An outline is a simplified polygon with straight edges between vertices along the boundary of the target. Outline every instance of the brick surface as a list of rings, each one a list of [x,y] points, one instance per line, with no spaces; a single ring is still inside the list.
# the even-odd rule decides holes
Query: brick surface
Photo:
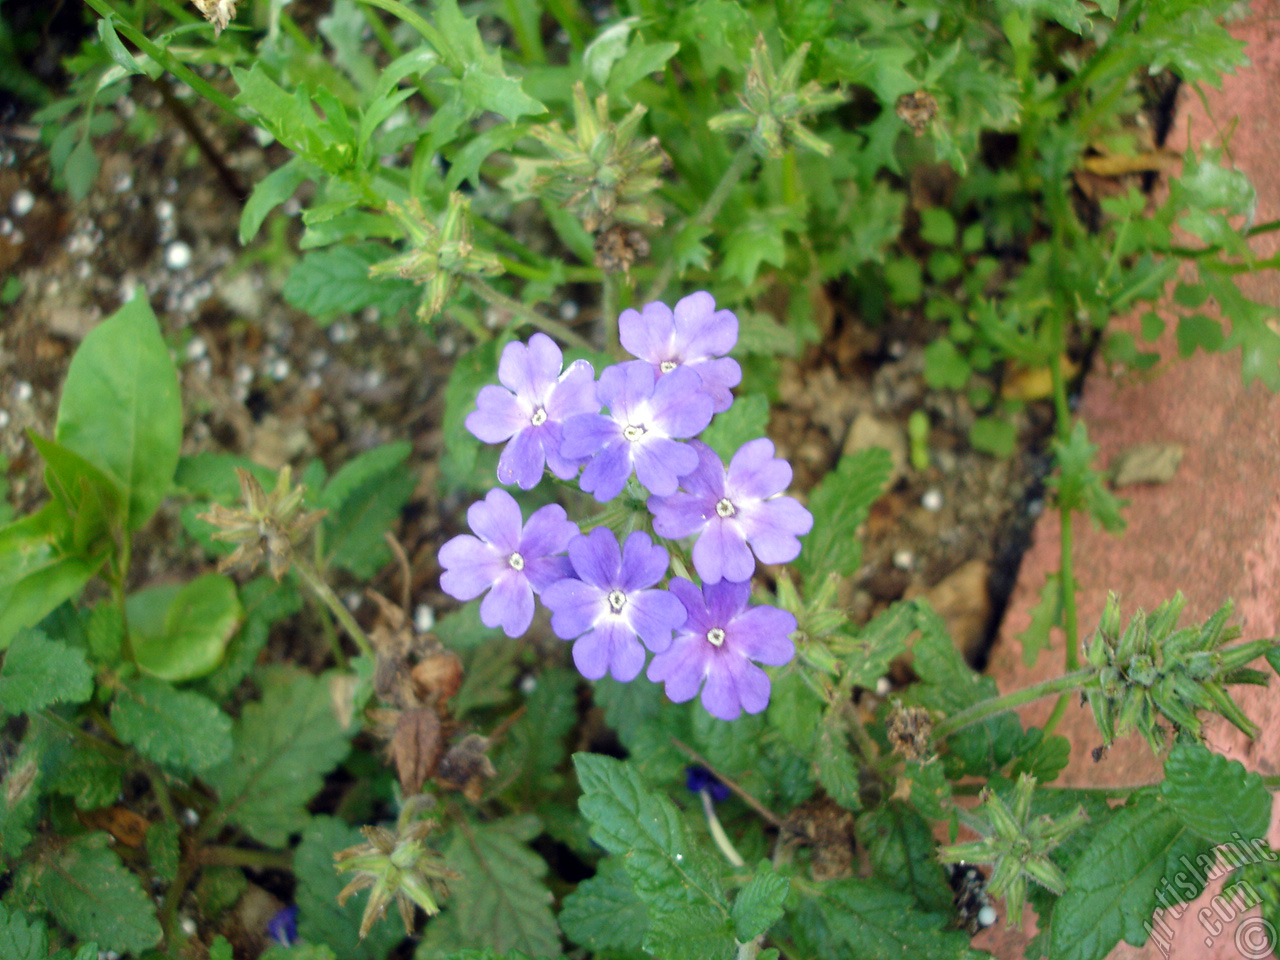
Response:
[[[1280,635],[1280,399],[1258,384],[1242,387],[1238,353],[1178,360],[1166,344],[1165,355],[1174,359],[1156,375],[1143,377],[1095,369],[1087,380],[1080,410],[1104,465],[1127,447],[1145,442],[1182,444],[1186,453],[1174,479],[1165,485],[1127,488],[1127,531],[1113,536],[1079,520],[1074,524],[1081,633],[1087,637],[1097,623],[1108,589],[1119,594],[1125,619],[1137,607],[1150,610],[1180,590],[1188,597],[1183,622],[1203,619],[1231,599],[1246,639]],[[1184,90],[1170,148],[1220,143],[1229,134],[1230,156],[1255,184],[1259,199],[1256,223],[1280,218],[1280,0],[1255,0],[1248,18],[1232,26],[1232,32],[1247,42],[1251,65],[1207,94],[1208,114],[1196,94]],[[1016,635],[1025,629],[1041,586],[1058,567],[1059,526],[1056,514],[1046,513],[1038,523],[1032,548],[1027,555],[989,668],[1002,691],[1010,691],[1062,672],[1062,640],[1031,669],[1025,668]],[[1252,949],[1260,932],[1257,921],[1233,920],[1216,928],[1201,921],[1221,883],[1220,879],[1177,917],[1167,916],[1166,943],[1136,948],[1120,943],[1111,958],[1165,957],[1207,959],[1269,956]],[[1058,730],[1072,741],[1072,761],[1059,783],[1076,786],[1117,786],[1158,780],[1161,764],[1139,736],[1119,743],[1097,764],[1089,756],[1100,740],[1088,709],[1071,704]],[[1206,726],[1210,746],[1264,774],[1280,773],[1280,685],[1235,688],[1237,700],[1263,731],[1252,743],[1217,717]],[[1003,958],[1020,959],[1035,916],[1028,911],[1024,936],[997,927],[974,942]],[[1244,278],[1240,284],[1248,296],[1280,308],[1280,278],[1273,272]],[[1046,700],[1022,710],[1024,723],[1042,726],[1054,704]],[[1257,243],[1259,253],[1275,254],[1280,242],[1270,234]],[[1280,848],[1280,821],[1273,810],[1269,841]],[[1136,316],[1120,322],[1136,333]]]

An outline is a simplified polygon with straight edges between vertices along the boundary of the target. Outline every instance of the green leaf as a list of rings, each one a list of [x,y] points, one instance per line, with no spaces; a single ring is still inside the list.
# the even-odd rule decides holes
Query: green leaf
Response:
[[[919,211],[921,221],[920,232],[921,239],[937,247],[955,247],[957,229],[955,219],[948,210],[940,207],[927,207]]]
[[[177,822],[170,820],[162,820],[151,824],[146,832],[145,843],[148,858],[154,871],[165,880],[171,883],[176,879],[180,860],[180,837],[181,829]]]
[[[630,764],[599,755],[578,753],[573,756],[583,794],[578,807],[591,825],[591,838],[611,853],[624,857],[624,866],[633,883],[636,896],[649,907],[649,927],[644,948],[651,953],[678,958],[701,955],[708,960],[731,957],[735,951],[732,924],[714,864],[688,834],[672,802],[651,791]]]
[[[1013,423],[1001,417],[995,416],[983,416],[976,419],[970,428],[969,437],[971,444],[977,449],[997,457],[1007,457],[1012,455],[1017,443],[1017,431]]]
[[[540,832],[540,824],[535,816],[521,815],[486,823],[460,819],[455,824],[451,840],[443,855],[447,865],[461,876],[450,882],[449,912],[471,942],[500,951],[516,949],[534,956],[559,956],[561,952],[558,928],[551,910],[552,896],[542,879],[548,865],[526,845]]]
[[[1066,892],[1058,900],[1051,917],[1050,954],[1056,960],[1103,960],[1121,938],[1135,946],[1143,944],[1149,935],[1145,926],[1160,904],[1156,894],[1170,895],[1170,878],[1183,870],[1178,858],[1202,852],[1204,844],[1183,825],[1171,805],[1145,797],[1114,814],[1067,873]]]
[[[321,788],[324,776],[348,753],[347,739],[334,716],[327,680],[288,670],[271,673],[261,702],[246,704],[234,729],[232,759],[208,771],[203,778],[218,791],[220,802],[217,815],[236,822],[262,843],[275,847],[285,846],[291,833],[300,832],[309,820],[305,806]]]
[[[791,888],[790,878],[777,874],[768,861],[761,861],[751,879],[738,892],[734,899],[731,911],[737,940],[742,943],[747,943],[764,933],[780,919],[783,913],[783,904]]]
[[[343,849],[364,843],[365,839],[359,830],[333,817],[317,816],[307,824],[293,858],[293,870],[298,882],[294,897],[298,908],[298,933],[303,940],[329,946],[337,956],[351,960],[384,960],[404,938],[404,928],[394,909],[380,922],[375,923],[367,936],[361,940],[358,935],[368,894],[355,894],[342,907],[337,904],[337,896],[350,877],[338,874],[334,867],[334,854]]]
[[[303,601],[299,591],[287,580],[277,583],[267,575],[246,583],[239,591],[244,613],[243,623],[227,646],[222,664],[203,681],[207,692],[216,700],[224,700],[250,672],[267,640],[270,630],[275,623],[299,612]]]
[[[310,179],[316,179],[320,173],[302,157],[296,155],[256,183],[248,200],[242,209],[239,225],[239,242],[246,246],[255,236],[268,215],[275,207],[289,199],[301,184]]]
[[[1049,485],[1056,489],[1060,505],[1071,510],[1085,510],[1108,531],[1118,531],[1126,525],[1120,513],[1123,503],[1106,488],[1101,474],[1092,468],[1092,462],[1098,448],[1089,442],[1083,421],[1077,420],[1068,441],[1055,440],[1053,445],[1060,472],[1049,480]]]
[[[847,744],[846,726],[836,718],[830,717],[822,724],[814,759],[817,778],[826,791],[835,802],[849,810],[861,809],[860,788],[857,763]]]
[[[137,748],[139,752],[162,766],[190,773],[197,773],[226,760],[231,754],[231,719],[211,701],[195,692],[176,689],[168,683],[143,676],[129,681],[117,692],[111,711],[112,724],[121,739]]]
[[[463,100],[474,113],[489,110],[500,114],[512,122],[523,116],[543,113],[546,109],[541,103],[524,93],[518,80],[507,76],[503,70],[500,52],[484,43],[474,20],[461,16],[456,0],[440,0],[435,6],[434,22],[446,42],[446,48],[437,50],[457,76]]]
[[[1029,17],[1042,17],[1051,19],[1074,32],[1082,35],[1090,31],[1091,25],[1084,8],[1078,0],[1003,0],[1003,5],[1021,10]]]
[[[291,270],[283,288],[283,295],[290,304],[322,322],[332,320],[339,315],[357,313],[371,306],[376,306],[385,317],[416,308],[421,292],[412,281],[396,278],[371,278],[369,267],[388,258],[391,252],[383,243],[369,242],[308,251]]]
[[[619,857],[606,857],[601,862],[596,875],[580,883],[572,893],[565,898],[559,921],[566,935],[577,944],[594,952],[609,950],[641,952],[648,926],[648,909],[636,895]]]
[[[7,652],[0,670],[0,715],[31,712],[58,702],[80,703],[89,699],[94,690],[93,671],[86,662],[83,652],[60,641],[50,639],[38,630],[31,629],[20,632]]]
[[[816,894],[802,899],[791,924],[792,933],[803,954],[826,960],[846,960],[852,956],[862,960],[901,960],[904,956],[916,960],[979,960],[987,954],[970,948],[967,933],[950,929],[952,914],[925,913],[919,910],[910,896],[877,883],[851,878],[815,884]]]
[[[1030,622],[1025,630],[1015,636],[1022,646],[1022,657],[1024,665],[1028,667],[1033,666],[1040,652],[1049,649],[1052,643],[1051,632],[1053,627],[1060,625],[1062,610],[1061,587],[1061,574],[1053,574],[1048,576],[1044,585],[1041,589],[1038,601],[1032,610]]]
[[[1212,844],[1229,843],[1233,834],[1248,838],[1266,836],[1273,801],[1261,776],[1248,770],[1240,763],[1213,752],[1200,743],[1180,739],[1171,750],[1164,767],[1165,778],[1160,790],[1184,825]]]
[[[879,448],[870,448],[841,458],[835,469],[826,476],[810,494],[808,507],[814,518],[813,531],[804,537],[802,552],[794,564],[802,576],[807,590],[812,591],[832,573],[847,577],[857,570],[861,557],[861,543],[857,536],[857,529],[865,520],[872,504],[880,495],[893,470],[889,452]]]
[[[791,208],[768,208],[750,207],[745,222],[735,225],[724,239],[723,258],[720,268],[722,275],[735,279],[744,286],[749,286],[755,279],[763,262],[780,268],[786,265],[786,232],[798,230],[801,225],[795,210]]]
[[[401,442],[376,447],[361,454],[347,463],[332,477],[319,498],[317,505],[330,511],[323,521],[324,539],[328,563],[342,568],[363,579],[371,578],[391,557],[384,538],[412,494],[418,480],[416,472],[406,467],[405,463],[412,449],[410,444]]]
[[[9,763],[0,787],[0,795],[5,799],[0,805],[0,866],[13,863],[32,839],[37,805],[42,793],[42,767],[51,752],[47,737],[29,734],[24,738],[16,759]],[[37,716],[33,721],[33,727],[41,719]]]
[[[68,192],[77,203],[85,199],[92,188],[100,168],[100,161],[94,149],[91,136],[85,135],[76,141],[62,170]]]
[[[101,948],[123,952],[140,952],[155,945],[163,934],[155,916],[155,906],[136,875],[123,866],[118,856],[109,847],[109,835],[98,832],[78,837],[58,849],[57,854],[37,865],[35,888],[37,896],[62,927],[84,940],[95,940]]]
[[[1221,349],[1225,341],[1225,336],[1220,322],[1203,314],[1199,313],[1180,317],[1175,331],[1179,354],[1183,358],[1190,357],[1198,349],[1208,353],[1215,352]]]
[[[445,489],[452,492],[468,488],[475,469],[481,443],[465,429],[464,422],[467,415],[476,408],[476,398],[482,387],[496,380],[499,353],[503,346],[498,337],[456,358],[445,392],[445,411],[442,425],[444,436],[445,451],[440,464],[442,479]]]
[[[176,371],[156,319],[141,290],[127,304],[91,331],[73,356],[62,392],[54,438],[117,481],[127,498],[127,530],[136,530],[150,517],[171,486],[178,459],[182,435],[182,412]]]
[[[46,960],[48,953],[48,941],[47,930],[44,923],[38,918],[29,922],[22,914],[16,911],[11,913],[0,903],[0,956],[8,960]]]
[[[163,680],[178,682],[206,675],[218,666],[228,643],[240,623],[242,612],[234,582],[224,575],[210,573],[182,585],[171,584],[140,591],[126,599],[126,608],[136,663],[144,671]]]
[[[63,602],[77,594],[105,561],[106,553],[92,559],[67,554],[64,547],[71,536],[71,522],[64,507],[56,501],[50,501],[38,511],[0,529],[0,651],[6,647],[20,629],[34,626]]]
[[[78,809],[91,810],[115,803],[121,792],[121,767],[91,746],[70,740],[65,760],[49,775],[48,790],[70,797]]]
[[[953,894],[943,869],[936,859],[937,844],[926,820],[911,806],[892,800],[859,817],[857,825],[857,838],[866,849],[877,876],[894,888],[910,895],[921,909],[935,913],[944,913],[952,908]]]
[[[924,377],[929,386],[935,389],[961,389],[967,384],[972,371],[970,365],[951,340],[944,337],[933,341],[924,349]]]
[[[753,439],[765,436],[769,415],[769,400],[764,394],[754,393],[736,398],[728,410],[715,416],[710,426],[704,430],[700,437],[703,442],[707,443],[726,464],[743,444]]]
[[[72,551],[82,557],[111,553],[115,545],[113,534],[118,534],[124,523],[125,498],[118,484],[82,456],[56,442],[29,430],[29,438],[46,462],[45,482],[52,495],[65,509],[72,524]]]
[[[568,737],[578,721],[576,690],[581,679],[578,674],[553,668],[543,670],[538,674],[536,686],[525,701],[525,714],[512,726],[498,764],[501,777],[511,781],[511,793],[531,804],[536,803],[560,787],[564,778],[558,773],[568,754]]]

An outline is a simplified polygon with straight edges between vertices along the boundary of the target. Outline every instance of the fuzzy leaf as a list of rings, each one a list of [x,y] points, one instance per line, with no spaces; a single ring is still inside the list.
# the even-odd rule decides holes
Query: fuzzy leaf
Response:
[[[332,948],[335,954],[347,960],[383,960],[404,938],[404,929],[396,909],[390,909],[387,916],[375,924],[365,938],[360,939],[358,933],[368,893],[356,893],[342,906],[337,905],[337,897],[349,878],[335,872],[333,856],[337,851],[366,842],[360,831],[333,817],[317,816],[302,830],[302,839],[295,852],[293,864],[298,883],[294,899],[298,907],[298,933],[303,940]]]
[[[369,276],[369,267],[388,258],[390,252],[385,245],[371,242],[310,251],[291,269],[283,288],[283,295],[289,303],[323,323],[335,319],[338,315],[356,313],[375,305],[385,317],[415,307],[421,295],[417,286],[410,281],[397,278],[374,279]]]
[[[155,316],[141,292],[88,334],[71,360],[59,406],[54,438],[117,481],[127,498],[126,529],[137,530],[152,514],[172,484],[182,437],[182,411],[176,371]]]
[[[1030,623],[1027,628],[1016,636],[1022,647],[1023,664],[1028,667],[1034,666],[1040,652],[1049,649],[1052,643],[1051,630],[1060,623],[1062,609],[1061,592],[1061,574],[1049,575],[1041,589],[1038,601],[1032,611]]]
[[[609,950],[640,952],[648,927],[648,909],[636,895],[632,884],[623,867],[621,858],[607,856],[600,864],[596,875],[584,881],[565,899],[559,920],[566,935],[576,943],[594,952]]]
[[[1266,836],[1273,799],[1258,773],[1246,770],[1242,764],[1211,751],[1202,744],[1180,740],[1173,747],[1165,763],[1165,780],[1161,785],[1161,792],[1183,824],[1210,843],[1217,844],[1229,842],[1233,833],[1248,838]]]
[[[371,578],[391,557],[383,536],[396,520],[416,485],[418,474],[404,465],[412,449],[408,443],[392,443],[368,450],[347,463],[329,480],[317,505],[330,511],[323,521],[328,563],[343,568],[363,579]]]
[[[970,948],[967,933],[948,929],[952,914],[921,913],[910,896],[875,883],[850,878],[817,884],[817,895],[802,900],[791,929],[802,952],[826,960],[847,960],[850,956],[863,960],[901,960],[904,956],[916,960],[979,960],[987,954]]]
[[[130,680],[116,695],[111,712],[112,723],[121,739],[137,748],[140,753],[163,766],[193,773],[225,761],[231,754],[231,719],[211,701],[196,692],[176,689],[170,684],[144,676]]]
[[[791,887],[789,878],[778,874],[768,861],[761,861],[756,872],[744,887],[735,896],[731,911],[737,940],[745,944],[765,932],[782,917],[783,905]]]
[[[517,949],[539,958],[561,955],[559,932],[551,910],[552,896],[542,879],[548,865],[526,845],[541,831],[537,817],[522,815],[487,823],[458,820],[444,858],[449,867],[461,875],[450,883],[449,912],[471,942],[501,951]]]
[[[806,587],[811,590],[833,572],[845,577],[856,571],[861,559],[861,544],[857,534],[858,527],[864,522],[874,501],[879,497],[891,474],[892,464],[888,452],[879,448],[871,448],[841,458],[835,470],[827,475],[810,494],[808,507],[814,518],[813,531],[804,537],[802,553],[794,564],[803,576]]]
[[[90,698],[94,690],[93,672],[85,660],[83,652],[58,640],[49,639],[42,631],[31,629],[20,633],[9,648],[0,667],[0,715],[30,712],[58,702],[80,703]]]
[[[38,898],[64,928],[84,940],[95,940],[102,949],[124,952],[140,952],[156,944],[162,935],[153,904],[136,875],[124,867],[116,853],[109,849],[109,836],[104,833],[91,833],[72,840],[60,849],[55,856],[38,867],[35,888]]]
[[[943,913],[952,908],[952,893],[943,870],[936,858],[937,844],[926,821],[911,807],[901,802],[891,801],[860,817],[857,828],[858,841],[866,848],[877,875],[894,888],[911,895],[917,905],[930,912]]]
[[[234,728],[232,759],[208,771],[203,778],[217,789],[220,800],[219,814],[243,826],[252,836],[271,847],[285,846],[291,833],[301,831],[309,819],[305,806],[320,789],[325,774],[347,755],[348,743],[333,713],[327,680],[284,669],[270,675],[261,702],[246,704]]]
[[[45,960],[48,953],[47,930],[44,923],[38,919],[28,922],[22,914],[16,911],[10,912],[0,903],[0,956],[8,960]]]

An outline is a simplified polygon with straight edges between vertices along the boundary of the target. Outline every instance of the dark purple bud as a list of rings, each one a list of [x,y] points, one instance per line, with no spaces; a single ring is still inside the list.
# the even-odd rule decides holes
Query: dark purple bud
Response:
[[[721,802],[729,798],[730,789],[705,768],[699,765],[695,765],[686,768],[686,785],[688,790],[694,794],[706,790],[714,802]]]

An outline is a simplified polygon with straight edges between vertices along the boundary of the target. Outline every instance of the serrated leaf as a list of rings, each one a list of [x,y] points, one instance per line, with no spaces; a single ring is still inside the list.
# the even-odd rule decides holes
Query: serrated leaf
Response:
[[[648,928],[647,907],[635,894],[632,883],[623,868],[621,858],[607,857],[601,861],[596,875],[582,882],[564,901],[559,921],[566,935],[576,943],[593,951],[612,950],[640,952]]]
[[[447,490],[456,491],[467,487],[474,471],[481,443],[465,429],[464,422],[468,414],[476,408],[476,398],[482,387],[496,380],[499,352],[503,347],[497,338],[463,354],[455,361],[445,392],[445,411],[442,425],[446,450],[441,461],[442,480]]]
[[[857,838],[866,849],[877,875],[894,888],[911,895],[918,907],[930,912],[944,913],[952,907],[953,895],[942,867],[936,859],[937,844],[927,823],[912,807],[897,801],[890,801],[863,815],[857,820]]]
[[[1067,509],[1087,511],[1105,530],[1112,531],[1123,529],[1125,522],[1120,512],[1124,503],[1106,488],[1102,474],[1092,468],[1092,462],[1098,448],[1089,442],[1084,422],[1077,419],[1068,441],[1054,440],[1053,447],[1059,470],[1058,475],[1050,478],[1049,485],[1056,490],[1059,504]]]
[[[462,16],[456,0],[439,0],[434,9],[434,22],[446,42],[446,48],[437,50],[458,79],[464,102],[475,112],[490,110],[500,114],[510,121],[518,120],[521,116],[543,113],[546,107],[522,91],[519,80],[506,76],[502,66],[501,53],[483,42],[474,18],[469,19]]]
[[[261,702],[247,704],[234,728],[232,759],[208,771],[203,778],[218,791],[220,802],[217,815],[239,824],[257,839],[270,846],[284,847],[291,833],[300,831],[309,819],[304,807],[319,790],[324,777],[348,752],[348,742],[334,715],[327,680],[292,671],[271,674]]]
[[[343,568],[363,579],[371,578],[391,557],[384,536],[399,515],[417,483],[417,474],[404,466],[412,449],[409,443],[391,443],[368,450],[347,463],[330,479],[318,501],[318,506],[330,510],[323,522],[324,538],[328,563]]]
[[[85,660],[83,652],[58,640],[51,640],[38,630],[30,629],[21,632],[11,645],[0,668],[0,715],[30,712],[58,702],[84,703],[94,692],[93,672]]]
[[[16,911],[10,912],[4,905],[0,903],[0,956],[8,960],[46,960],[48,953],[48,941],[47,930],[44,923],[38,919],[28,922],[22,913]]]
[[[308,251],[291,270],[281,291],[290,304],[322,322],[334,319],[337,315],[357,313],[371,306],[376,306],[385,317],[416,307],[420,296],[419,288],[410,281],[397,278],[370,278],[368,268],[390,257],[392,252],[383,244],[371,242]]]
[[[967,933],[950,929],[952,914],[922,913],[908,895],[875,883],[851,878],[816,884],[816,895],[802,899],[791,927],[796,942],[805,953],[826,960],[846,960],[852,956],[862,960],[901,960],[904,956],[917,960],[979,960],[987,954],[970,948]]]
[[[763,209],[752,206],[745,222],[736,224],[724,239],[723,257],[720,269],[725,276],[734,278],[744,286],[749,286],[755,279],[762,264],[767,263],[780,268],[785,266],[787,249],[785,233],[799,229],[800,225],[796,212],[790,208]]]
[[[872,504],[880,495],[892,472],[892,462],[888,452],[879,448],[871,448],[841,458],[836,467],[810,493],[808,507],[814,518],[813,531],[804,537],[802,552],[795,565],[802,575],[807,589],[813,590],[832,572],[846,577],[856,571],[861,559],[861,546],[856,530],[865,520]]]
[[[109,836],[104,833],[91,833],[72,840],[60,848],[56,854],[37,868],[36,895],[62,927],[84,940],[95,940],[101,948],[123,952],[140,952],[156,944],[162,935],[153,904],[137,876],[123,866],[119,858],[109,847]]]
[[[336,898],[350,877],[336,873],[333,856],[340,850],[364,843],[365,839],[360,831],[333,817],[317,816],[307,824],[293,858],[293,870],[298,882],[294,897],[298,908],[298,933],[303,940],[331,947],[337,956],[351,960],[383,960],[404,938],[404,929],[397,911],[393,909],[361,939],[358,934],[368,894],[360,893],[353,896],[341,907]]]
[[[170,684],[147,677],[137,677],[123,685],[116,694],[111,711],[111,720],[116,732],[124,742],[132,744],[141,754],[163,766],[185,772],[196,773],[223,762],[230,756],[232,723],[230,718],[211,701],[195,692],[176,689]]]
[[[210,573],[184,584],[171,584],[140,591],[127,598],[126,608],[136,664],[144,671],[160,679],[178,682],[206,675],[217,667],[230,640],[241,622],[242,610],[234,582],[224,575]]]
[[[0,805],[0,864],[12,863],[31,841],[37,805],[42,793],[42,765],[49,751],[45,737],[28,735],[24,739],[17,757],[10,763],[0,784],[0,795],[5,799]]]
[[[1024,665],[1028,667],[1034,666],[1040,652],[1049,649],[1051,645],[1051,631],[1053,627],[1059,625],[1062,607],[1061,574],[1051,574],[1047,579],[1039,594],[1039,599],[1032,611],[1030,622],[1025,630],[1014,636],[1022,646],[1022,657]]]
[[[1270,819],[1272,797],[1260,775],[1248,770],[1240,763],[1213,752],[1200,743],[1179,740],[1171,750],[1164,767],[1165,777],[1160,790],[1184,825],[1212,844],[1226,843],[1232,839],[1232,834],[1248,838],[1265,836]]]
[[[249,198],[242,209],[239,224],[239,241],[244,246],[253,240],[265,219],[275,207],[289,199],[301,184],[318,176],[319,172],[302,157],[296,155],[255,183]]]
[[[1078,0],[1003,0],[1007,5],[1022,10],[1029,17],[1042,17],[1051,19],[1078,34],[1088,33],[1091,26],[1085,9]]]
[[[583,791],[578,807],[591,825],[591,837],[609,852],[621,856],[637,896],[649,906],[650,927],[644,944],[647,951],[666,954],[676,947],[681,934],[687,941],[697,937],[704,957],[730,957],[734,950],[732,928],[722,886],[707,855],[691,840],[672,802],[653,792],[629,764],[599,755],[581,753],[573,755],[579,781]]]
[[[176,371],[156,319],[142,291],[87,335],[69,365],[58,412],[54,438],[117,481],[127,498],[127,530],[136,530],[150,517],[172,484],[182,437],[182,411]]]
[[[744,443],[765,435],[769,416],[769,400],[764,394],[751,394],[736,398],[728,410],[716,415],[711,424],[700,436],[701,440],[709,445],[726,464]]]
[[[498,764],[500,776],[511,781],[511,791],[518,797],[533,803],[559,787],[564,778],[556,772],[565,761],[569,750],[568,736],[578,721],[576,692],[580,677],[563,670],[549,669],[538,674],[537,684],[525,702],[525,713],[512,727]]]
[[[761,861],[751,879],[737,892],[731,910],[737,941],[747,943],[764,933],[780,919],[783,913],[783,905],[791,887],[790,879],[777,873],[768,861]]]
[[[1184,826],[1170,805],[1147,797],[1115,813],[1067,872],[1066,891],[1058,900],[1051,917],[1050,954],[1057,960],[1102,960],[1121,939],[1135,946],[1143,944],[1148,936],[1145,926],[1158,906],[1157,893],[1169,894],[1169,884],[1161,882],[1181,869],[1178,857],[1203,852],[1204,844]]]
[[[858,766],[845,740],[845,729],[843,724],[829,719],[822,725],[814,758],[817,779],[835,802],[849,810],[857,810],[861,808]]]
[[[270,630],[275,623],[298,612],[302,605],[302,595],[286,580],[278,584],[267,575],[246,583],[239,591],[243,612],[243,622],[228,644],[221,664],[214,673],[203,679],[204,688],[217,700],[223,700],[248,675],[267,640]]]
[[[91,810],[111,804],[117,800],[121,791],[121,767],[92,747],[73,740],[69,745],[65,760],[49,775],[48,790],[70,797],[78,809]]]
[[[485,823],[459,819],[455,824],[452,839],[444,853],[444,861],[461,876],[450,882],[448,909],[471,942],[498,950],[516,949],[538,957],[560,956],[561,951],[558,928],[551,910],[552,896],[542,879],[548,865],[526,845],[541,831],[537,818],[528,814]]]

